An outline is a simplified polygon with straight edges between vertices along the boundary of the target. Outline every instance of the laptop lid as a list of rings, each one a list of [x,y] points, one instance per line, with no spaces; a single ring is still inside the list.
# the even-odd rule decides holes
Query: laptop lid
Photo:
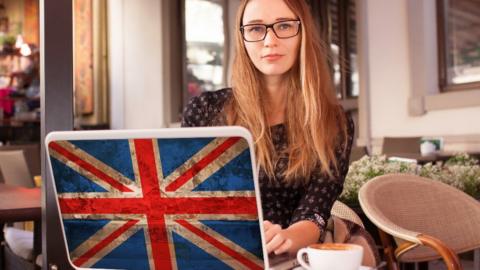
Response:
[[[246,129],[238,127],[216,127],[149,130],[51,132],[46,139],[49,168],[52,174],[65,243],[70,262],[74,268],[140,269],[268,269],[266,250],[262,245],[263,233],[260,197],[255,165],[252,137]]]

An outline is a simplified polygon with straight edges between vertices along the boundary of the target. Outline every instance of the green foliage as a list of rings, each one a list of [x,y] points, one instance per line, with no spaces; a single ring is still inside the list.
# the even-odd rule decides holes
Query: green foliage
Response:
[[[5,46],[9,46],[13,47],[15,45],[16,41],[16,40],[15,36],[10,35],[6,35],[4,36],[0,36],[0,45]]]
[[[463,153],[454,156],[444,163],[438,161],[436,164],[428,163],[422,166],[414,163],[395,161],[390,161],[384,156],[365,156],[359,160],[352,163],[347,174],[344,185],[344,189],[339,199],[349,204],[358,204],[358,192],[362,185],[377,176],[392,173],[402,173],[413,174],[439,181],[455,187],[476,198],[480,198],[480,167],[478,159],[471,157],[467,154]]]

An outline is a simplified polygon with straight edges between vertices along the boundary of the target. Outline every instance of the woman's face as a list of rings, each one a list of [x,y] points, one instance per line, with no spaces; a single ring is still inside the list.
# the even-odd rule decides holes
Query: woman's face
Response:
[[[267,77],[279,77],[291,69],[297,58],[301,37],[301,33],[295,36],[289,38],[283,39],[278,38],[274,33],[272,28],[268,28],[266,37],[263,41],[251,42],[244,41],[245,46],[248,54],[255,67]],[[282,0],[250,0],[246,6],[243,17],[242,23],[244,26],[250,24],[272,24],[280,21],[291,20],[295,20],[298,18]]]

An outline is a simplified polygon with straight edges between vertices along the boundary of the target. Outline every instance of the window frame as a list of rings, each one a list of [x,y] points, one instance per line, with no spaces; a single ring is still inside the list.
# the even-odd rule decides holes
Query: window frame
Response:
[[[342,104],[345,103],[346,107],[353,108],[359,107],[355,105],[352,102],[358,100],[358,96],[353,96],[351,95],[353,88],[351,66],[350,52],[351,48],[350,45],[352,41],[349,35],[351,28],[348,12],[351,10],[349,6],[350,0],[337,0],[338,5],[336,17],[338,18],[339,59],[340,71],[340,90],[341,98],[338,98]],[[310,4],[315,21],[318,25],[320,33],[320,37],[328,48],[329,49],[332,42],[332,21],[329,12],[330,1],[325,1],[311,0],[309,4]],[[333,68],[331,66],[332,72],[333,76]]]
[[[466,83],[456,84],[449,84],[447,72],[448,72],[447,63],[447,45],[446,47],[447,39],[447,8],[445,0],[436,0],[436,18],[437,30],[438,62],[438,83],[440,92],[443,93],[472,90],[478,90],[480,87],[480,81]]]

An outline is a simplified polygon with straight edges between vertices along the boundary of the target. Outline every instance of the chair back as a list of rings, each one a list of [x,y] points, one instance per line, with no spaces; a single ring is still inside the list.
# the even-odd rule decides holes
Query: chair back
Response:
[[[362,158],[363,156],[368,155],[368,151],[366,147],[364,146],[355,146],[353,147],[352,147],[349,161],[350,165],[351,163],[358,160]]]
[[[336,200],[331,210],[331,215],[350,221],[358,225],[363,228],[365,228],[363,223],[360,217],[356,214],[354,210],[353,210],[345,204],[340,201]]]
[[[422,245],[418,237],[424,234],[438,238],[455,252],[459,253],[480,248],[480,235],[479,231],[480,217],[480,202],[460,190],[435,180],[407,174],[391,174],[373,178],[361,188],[359,194],[359,200],[362,208],[369,219],[378,227],[395,238],[398,244],[407,241]],[[399,259],[406,262],[425,261],[440,258],[437,252],[424,246],[420,246],[403,254]]]
[[[415,153],[420,154],[420,143],[421,137],[385,137],[383,140],[382,154],[408,153]]]
[[[324,238],[324,242],[347,243],[354,244],[362,246],[364,250],[364,253],[362,261],[362,265],[372,267],[376,267],[380,261],[380,258],[374,241],[370,234],[366,231],[362,221],[355,211],[340,201],[336,201],[331,210],[331,217],[328,222]]]
[[[22,150],[15,150],[13,151],[0,151],[0,171],[6,184],[25,187],[30,188],[35,187],[34,182],[29,170],[24,154]]]
[[[38,143],[29,143],[27,144],[16,144],[6,145],[0,146],[0,151],[2,151],[23,150],[24,155],[31,175],[40,175],[41,173],[41,163],[40,144]]]

